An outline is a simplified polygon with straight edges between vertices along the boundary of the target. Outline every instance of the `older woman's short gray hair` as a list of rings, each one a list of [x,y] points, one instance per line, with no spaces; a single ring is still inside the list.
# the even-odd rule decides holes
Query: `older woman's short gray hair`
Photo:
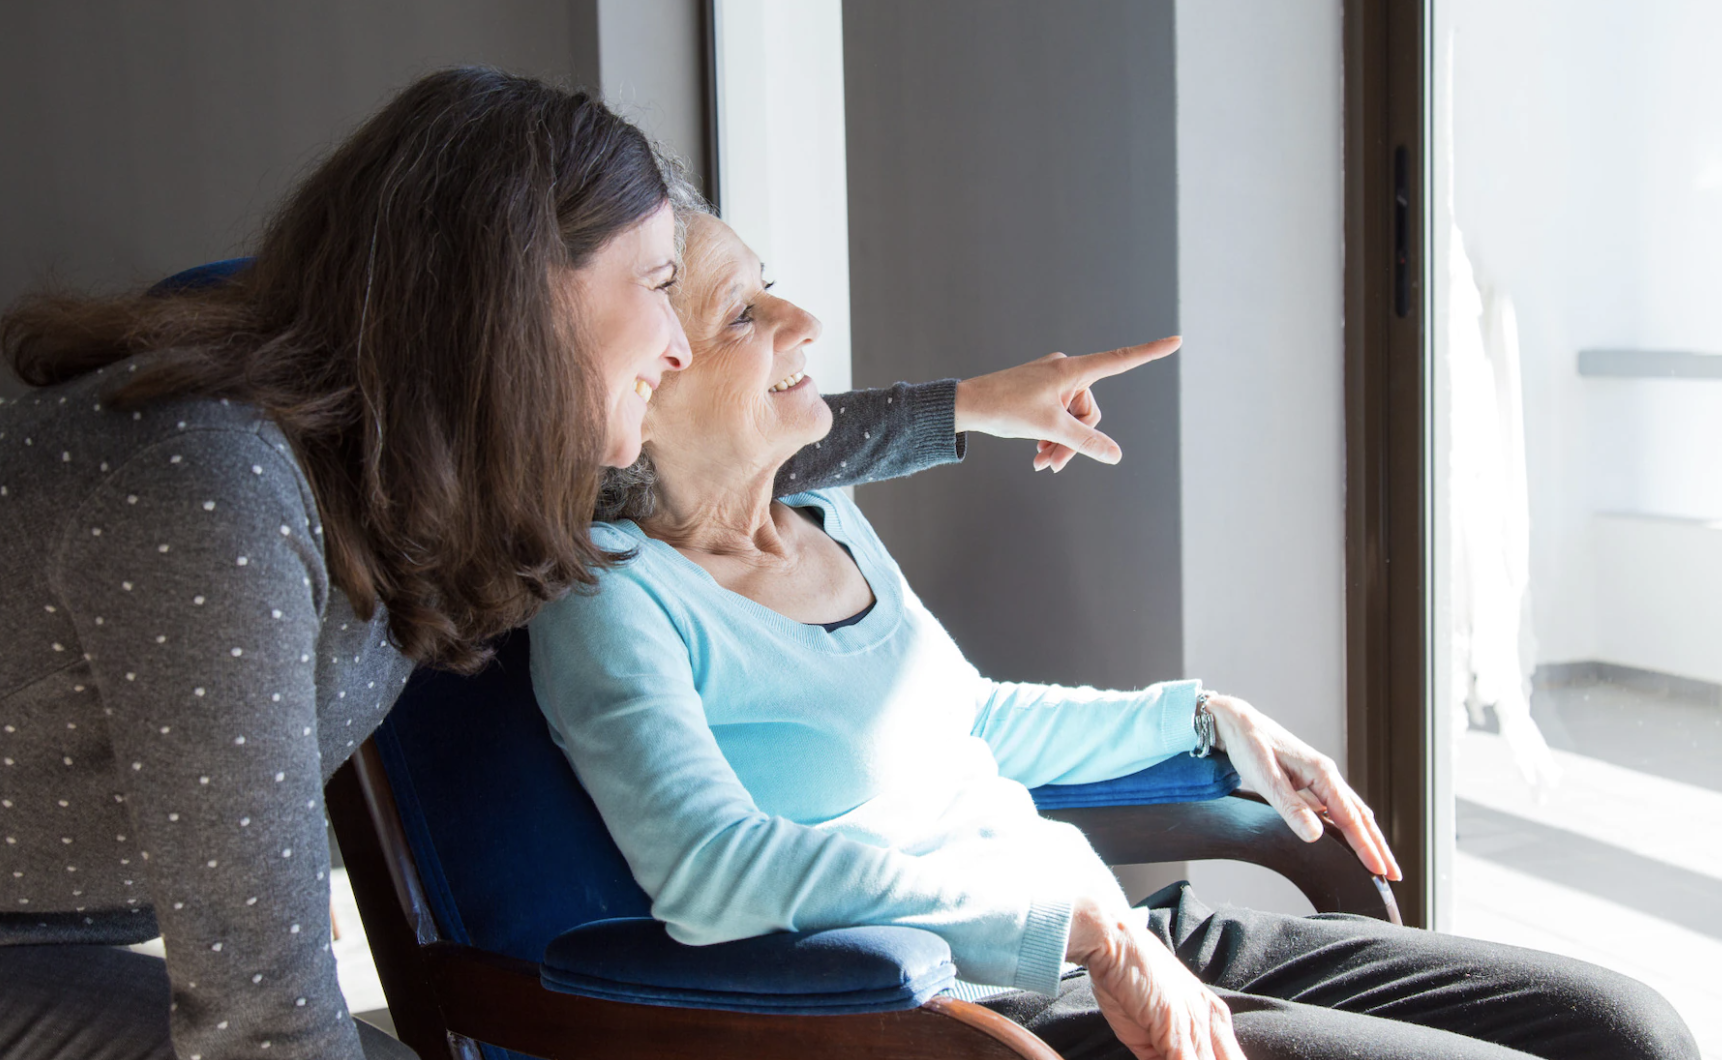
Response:
[[[678,256],[685,247],[686,223],[692,215],[715,215],[715,210],[693,181],[685,161],[659,143],[654,143],[654,152],[668,189],[669,199],[676,217],[676,235]]]
[[[649,456],[643,450],[640,456],[629,468],[608,468],[600,484],[594,517],[598,521],[643,520],[654,514],[657,500],[655,471]],[[661,144],[654,144],[655,153],[667,187],[676,222],[675,233],[678,260],[685,249],[687,226],[690,217],[699,214],[712,215],[716,212],[694,183],[685,162]]]

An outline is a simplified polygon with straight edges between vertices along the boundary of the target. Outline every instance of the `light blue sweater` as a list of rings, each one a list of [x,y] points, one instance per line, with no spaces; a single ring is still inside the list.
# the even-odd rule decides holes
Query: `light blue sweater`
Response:
[[[637,558],[603,575],[598,594],[571,596],[545,609],[531,626],[533,685],[553,731],[671,936],[687,944],[710,944],[769,933],[870,924],[909,924],[944,936],[964,980],[1055,994],[1075,895],[1117,893],[1113,877],[1076,829],[1038,817],[1026,788],[1048,783],[1084,783],[1122,776],[1194,747],[1194,680],[1126,692],[995,682],[982,677],[912,591],[858,508],[839,492],[815,491],[784,502],[823,510],[825,531],[850,550],[878,601],[865,619],[833,632],[797,622],[719,586],[705,570],[629,522],[594,526],[594,538],[603,548],[639,550]]]

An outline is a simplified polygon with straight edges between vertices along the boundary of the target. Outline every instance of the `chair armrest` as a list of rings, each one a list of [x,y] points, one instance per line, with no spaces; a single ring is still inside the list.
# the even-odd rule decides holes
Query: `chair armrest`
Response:
[[[948,944],[936,934],[908,926],[868,926],[800,933],[781,932],[712,945],[691,946],[672,939],[663,924],[650,918],[617,918],[583,924],[549,943],[540,971],[545,988],[593,998],[639,1004],[760,1013],[827,1015],[914,1009],[953,984],[956,974]]]
[[[1298,838],[1275,811],[1256,795],[1238,793],[1204,802],[1130,806],[1095,806],[1044,810],[1042,815],[1080,827],[1101,857],[1109,864],[1134,864],[1185,860],[1228,859],[1261,865],[1286,877],[1307,897],[1318,911],[1354,913],[1402,924],[1396,901],[1386,881],[1366,870],[1337,829],[1327,826],[1322,837],[1310,844]]]

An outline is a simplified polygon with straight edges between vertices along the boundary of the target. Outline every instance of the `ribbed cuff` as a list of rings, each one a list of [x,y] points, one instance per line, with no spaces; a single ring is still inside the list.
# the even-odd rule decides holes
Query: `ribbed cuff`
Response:
[[[1018,957],[1016,973],[1011,984],[1013,988],[1057,997],[1064,955],[1067,948],[1073,908],[1069,900],[1062,899],[1038,900],[1031,904]]]
[[[966,453],[966,434],[955,431],[955,405],[958,380],[953,378],[905,386],[905,394],[911,415],[910,428],[915,434],[913,452],[929,466],[961,461]]]
[[[1158,717],[1160,736],[1170,753],[1195,751],[1199,743],[1194,723],[1196,696],[1201,687],[1200,680],[1191,679],[1162,683],[1156,686],[1160,693]]]

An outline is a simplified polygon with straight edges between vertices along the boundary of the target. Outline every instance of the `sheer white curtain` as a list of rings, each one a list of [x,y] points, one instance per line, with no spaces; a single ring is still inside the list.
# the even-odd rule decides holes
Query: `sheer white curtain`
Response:
[[[1448,255],[1447,339],[1449,472],[1446,510],[1450,535],[1449,589],[1452,610],[1450,708],[1481,724],[1483,707],[1492,707],[1521,774],[1532,787],[1553,786],[1560,772],[1531,713],[1529,696],[1535,655],[1529,603],[1529,508],[1518,331],[1512,303],[1507,294],[1479,284],[1457,225],[1451,228]],[[1455,717],[1455,732],[1463,732],[1466,720]]]

